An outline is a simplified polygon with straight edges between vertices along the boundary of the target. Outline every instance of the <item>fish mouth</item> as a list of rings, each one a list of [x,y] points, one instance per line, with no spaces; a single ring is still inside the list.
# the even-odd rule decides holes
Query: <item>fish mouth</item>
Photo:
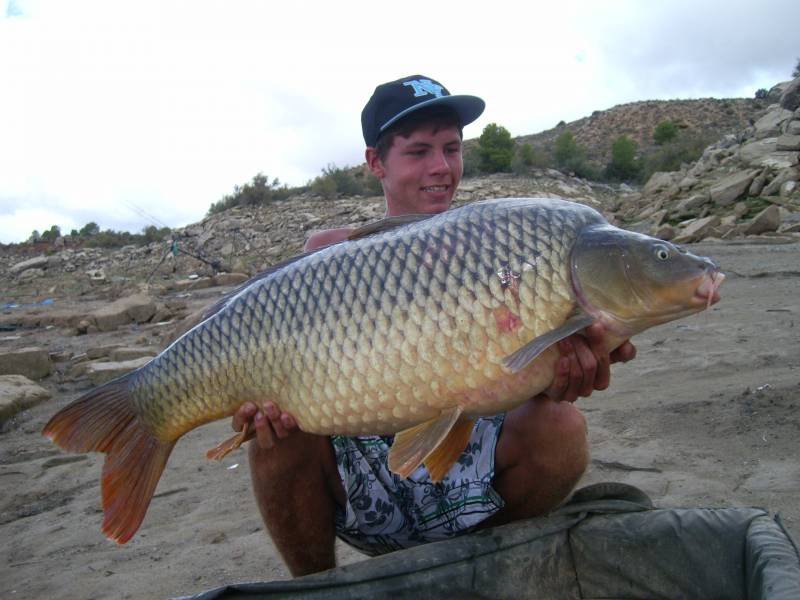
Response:
[[[720,301],[719,289],[726,277],[723,273],[716,271],[705,274],[695,291],[693,299],[697,305],[701,305],[705,304],[707,308]]]

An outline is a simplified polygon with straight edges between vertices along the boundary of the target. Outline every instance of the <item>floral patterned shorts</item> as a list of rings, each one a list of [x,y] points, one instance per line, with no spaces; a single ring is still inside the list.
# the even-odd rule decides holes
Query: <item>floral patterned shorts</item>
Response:
[[[346,507],[338,508],[335,519],[337,534],[343,541],[369,555],[376,555],[424,543],[446,539],[468,532],[504,506],[504,502],[491,485],[494,474],[494,454],[504,415],[482,418],[477,421],[467,448],[442,481],[433,484],[424,466],[420,466],[408,479],[402,479],[388,470],[387,458],[393,436],[331,437],[337,464],[347,496]]]

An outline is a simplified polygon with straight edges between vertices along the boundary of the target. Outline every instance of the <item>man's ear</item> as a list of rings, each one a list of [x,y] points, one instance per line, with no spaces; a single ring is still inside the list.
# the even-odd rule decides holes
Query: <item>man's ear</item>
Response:
[[[365,158],[367,166],[376,178],[381,179],[385,176],[385,171],[382,160],[380,158],[377,151],[374,147],[367,147],[365,153]]]

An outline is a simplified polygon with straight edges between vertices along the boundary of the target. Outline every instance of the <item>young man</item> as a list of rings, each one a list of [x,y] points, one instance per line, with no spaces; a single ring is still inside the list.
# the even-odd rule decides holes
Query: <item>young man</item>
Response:
[[[554,383],[548,390],[505,415],[478,420],[465,453],[441,483],[433,484],[422,466],[405,481],[390,473],[385,462],[392,438],[374,436],[353,438],[316,436],[298,431],[292,416],[281,412],[273,403],[244,405],[233,418],[233,428],[238,431],[252,420],[258,437],[248,448],[255,497],[268,530],[293,576],[303,575],[335,566],[334,543],[336,535],[368,554],[377,554],[549,512],[567,497],[588,465],[588,449],[585,419],[572,402],[609,386],[609,363],[633,358],[636,350],[628,342],[610,356],[604,349],[604,331],[597,325],[560,343],[561,354]],[[462,177],[462,127],[480,117],[485,103],[475,96],[453,96],[435,80],[418,75],[379,85],[361,114],[368,167],[383,185],[388,216],[447,211]],[[351,229],[332,229],[313,234],[306,244],[307,251],[347,239]]]

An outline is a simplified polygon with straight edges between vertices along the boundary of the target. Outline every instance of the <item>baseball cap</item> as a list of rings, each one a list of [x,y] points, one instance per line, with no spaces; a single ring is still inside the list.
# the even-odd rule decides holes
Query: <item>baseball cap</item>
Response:
[[[479,97],[468,95],[451,95],[449,91],[437,81],[422,75],[412,75],[377,86],[361,113],[362,130],[365,142],[368,147],[374,147],[382,133],[389,127],[400,119],[417,110],[433,106],[445,106],[452,109],[458,116],[462,127],[476,120],[482,114],[486,103]]]

